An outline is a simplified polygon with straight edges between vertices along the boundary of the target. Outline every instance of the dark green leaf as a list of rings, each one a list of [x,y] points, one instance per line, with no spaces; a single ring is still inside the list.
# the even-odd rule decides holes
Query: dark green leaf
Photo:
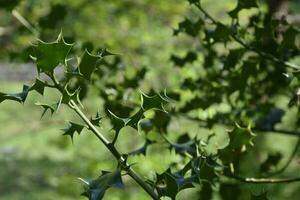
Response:
[[[44,42],[40,40],[39,40],[37,44],[33,46],[34,48],[35,58],[37,65],[38,72],[45,72],[52,73],[55,68],[60,64],[65,64],[65,61],[68,54],[72,47],[72,44],[68,44],[64,41],[62,33],[60,33],[57,40],[55,42],[49,43]]]
[[[39,25],[43,28],[45,28],[54,29],[59,22],[62,21],[63,21],[67,14],[67,10],[65,6],[64,5],[56,4],[57,5],[52,5],[51,8],[50,12],[45,16],[39,19]]]
[[[63,135],[67,135],[71,137],[71,138],[73,142],[73,137],[75,132],[78,132],[76,133],[80,134],[84,127],[83,125],[78,124],[71,122],[68,123],[70,124],[68,128],[64,129],[64,131]]]
[[[173,63],[178,66],[182,67],[186,64],[188,63],[192,63],[197,60],[197,54],[195,52],[189,51],[186,55],[185,57],[181,58],[175,55],[172,55],[171,58],[170,58]]]
[[[0,0],[0,9],[4,9],[11,10],[18,5],[21,0]]]
[[[257,0],[238,0],[238,4],[237,5],[233,10],[229,12],[229,15],[233,18],[237,18],[238,13],[243,9],[255,8],[258,7],[257,2]]]
[[[196,37],[199,33],[204,24],[203,20],[201,18],[197,20],[199,21],[193,22],[191,20],[187,19],[179,23],[178,28],[174,30],[174,35],[178,35],[179,33],[184,32],[193,37]]]
[[[101,58],[100,56],[93,55],[91,54],[86,50],[80,59],[80,62],[78,67],[79,69],[80,75],[81,73],[86,80],[90,80],[92,74],[95,70],[97,63]]]
[[[34,84],[31,86],[30,90],[34,90],[38,92],[39,94],[43,95],[44,93],[45,83],[42,81],[38,79],[36,79]]]
[[[236,127],[232,130],[228,132],[230,141],[229,143],[229,147],[232,149],[242,149],[244,146],[249,145],[253,145],[252,141],[255,136],[256,136],[252,131],[250,126],[244,128],[240,126],[236,123]]]
[[[30,91],[30,86],[24,85],[23,84],[23,88],[22,92],[18,93],[4,93],[0,92],[0,103],[4,101],[5,100],[9,100],[16,101],[22,103],[24,103],[26,99],[28,94]]]
[[[108,189],[111,187],[123,188],[124,187],[121,176],[121,172],[118,170],[114,172],[110,172],[102,171],[102,175],[96,179],[91,181],[87,180],[81,179],[85,185],[85,192],[82,194],[85,196],[90,200],[100,200],[103,198],[106,191]]]
[[[44,109],[42,114],[41,117],[42,118],[49,109],[51,114],[51,115],[56,111],[57,111],[59,105],[58,103],[56,104],[51,105],[47,104],[45,104],[37,102],[36,105],[40,106]]]
[[[163,105],[163,103],[171,102],[171,100],[170,98],[165,95],[167,94],[161,95],[162,94],[157,94],[153,96],[148,96],[142,92],[141,93],[142,108],[146,111],[150,109],[156,108],[154,109],[164,110]]]

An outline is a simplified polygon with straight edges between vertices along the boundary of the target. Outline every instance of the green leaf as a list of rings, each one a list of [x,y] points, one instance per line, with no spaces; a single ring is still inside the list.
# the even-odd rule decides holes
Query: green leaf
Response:
[[[97,112],[95,117],[91,118],[90,120],[92,124],[99,127],[102,119],[104,118],[102,116],[101,118],[98,112]]]
[[[34,90],[40,94],[43,95],[44,93],[45,83],[42,81],[38,79],[36,79],[34,84],[31,86],[30,90]]]
[[[157,191],[160,197],[167,196],[171,198],[173,200],[175,200],[177,195],[179,191],[178,185],[176,181],[176,177],[172,174],[170,168],[163,173],[161,174],[157,174],[157,179],[155,184],[156,188]]]
[[[86,50],[82,56],[81,56],[79,65],[78,67],[80,74],[84,75],[83,76],[86,80],[90,80],[91,76],[91,75],[95,70],[96,66],[98,62],[101,58],[101,56],[92,55]]]
[[[18,5],[21,0],[0,0],[0,9],[4,8],[3,9],[11,10]]]
[[[148,96],[142,92],[141,93],[141,106],[144,111],[150,110],[151,109],[155,109],[164,110],[163,105],[163,103],[167,103],[173,101],[168,97],[166,95],[166,93],[164,93],[164,95],[159,94],[159,93],[153,96]]]
[[[35,59],[37,66],[38,72],[54,73],[53,72],[53,70],[60,64],[65,64],[66,58],[68,54],[72,47],[72,44],[68,44],[64,41],[62,33],[60,33],[56,41],[55,42],[47,43],[40,40],[39,39],[37,44],[33,46],[34,49]]]
[[[118,170],[114,172],[112,172],[102,171],[102,175],[96,179],[91,181],[87,180],[81,179],[85,185],[85,192],[82,194],[85,196],[90,200],[100,200],[103,198],[106,191],[108,189],[111,187],[122,188],[124,187],[121,176],[121,172]]]
[[[218,22],[217,25],[217,26],[213,34],[212,35],[213,38],[215,42],[223,41],[224,42],[228,41],[228,40],[230,36],[230,29],[226,26],[223,24]]]
[[[45,28],[54,29],[59,22],[62,21],[63,21],[67,14],[67,9],[65,5],[55,4],[57,5],[52,5],[51,8],[50,12],[45,16],[41,18],[40,17],[39,24],[41,28]]]
[[[22,92],[18,93],[4,93],[0,92],[0,103],[4,101],[5,100],[9,100],[16,101],[22,103],[24,103],[26,99],[28,94],[30,91],[30,86],[24,85],[23,84],[23,88]]]
[[[53,104],[52,105],[40,103],[41,102],[36,102],[38,103],[34,103],[39,106],[40,106],[44,109],[42,114],[41,117],[42,118],[49,109],[50,112],[52,116],[54,112],[57,111],[58,107],[59,107],[59,103]]]
[[[256,136],[252,131],[250,125],[248,127],[244,128],[239,126],[239,124],[235,123],[236,127],[232,130],[228,132],[230,141],[229,143],[229,147],[232,149],[241,149],[247,145],[249,145],[253,146],[252,139]]]
[[[178,35],[179,33],[183,32],[193,37],[199,36],[198,35],[199,33],[204,24],[203,20],[200,18],[195,22],[193,22],[190,20],[186,18],[186,19],[178,24],[178,28],[174,30],[174,35]]]
[[[228,13],[232,18],[237,18],[239,12],[243,9],[257,8],[258,7],[257,0],[238,0],[238,4],[237,5],[233,10]]]
[[[170,58],[172,62],[176,65],[180,67],[182,67],[186,64],[188,63],[192,63],[197,60],[197,55],[196,53],[192,51],[188,51],[188,53],[184,56],[186,57],[181,58],[175,55],[171,55],[171,58]]]
[[[118,134],[121,129],[125,126],[126,122],[126,118],[121,118],[117,116],[109,110],[108,111],[111,117],[110,118],[113,128],[112,129]]]
[[[73,142],[73,137],[75,132],[78,132],[76,133],[80,134],[84,127],[83,125],[78,124],[71,122],[68,123],[70,124],[68,128],[64,129],[64,131],[63,135],[67,135],[71,137],[71,138]]]

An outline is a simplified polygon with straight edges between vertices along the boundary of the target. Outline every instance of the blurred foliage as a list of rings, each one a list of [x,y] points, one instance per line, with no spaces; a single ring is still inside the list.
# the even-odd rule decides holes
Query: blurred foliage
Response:
[[[95,177],[89,180],[82,179],[85,184],[85,195],[90,199],[101,199],[105,193],[106,199],[148,199],[127,176],[121,176],[117,162],[106,161],[111,157],[85,130],[78,118],[65,111],[64,105],[73,100],[84,105],[93,125],[98,126],[120,151],[127,155],[128,163],[137,163],[133,167],[147,179],[147,183],[153,187],[159,196],[182,199],[298,199],[300,183],[270,185],[274,177],[298,177],[299,117],[298,113],[299,101],[299,27],[293,26],[283,19],[275,19],[268,12],[266,2],[253,0],[228,1],[225,5],[196,0],[180,1],[104,1],[42,1],[26,0],[1,5],[5,8],[1,36],[1,58],[5,60],[26,62],[30,61],[29,53],[37,65],[37,71],[49,76],[50,80],[40,77],[30,84],[25,84],[20,93],[0,92],[1,108],[8,117],[2,120],[12,123],[22,122],[31,110],[24,110],[18,119],[8,114],[11,104],[6,99],[28,104],[32,102],[28,93],[34,91],[46,97],[34,97],[44,103],[38,103],[46,117],[49,111],[59,123],[65,119],[72,120],[62,134],[71,136],[74,146],[68,141],[49,134],[58,128],[50,125],[45,131],[46,138],[39,133],[29,139],[12,137],[10,141],[5,141],[1,161],[7,173],[1,173],[1,177],[21,173],[20,179],[10,182],[4,182],[3,199],[21,199],[29,192],[28,199],[72,199],[78,197],[79,185],[71,181],[70,176]],[[50,84],[54,75],[59,75],[59,86]],[[36,152],[32,145],[34,140],[45,152]],[[63,75],[56,73],[57,65],[64,66]],[[37,37],[41,38],[32,49],[29,44]],[[58,170],[51,178],[47,170],[52,172],[53,168]],[[124,181],[125,191],[115,189],[110,186],[123,187]],[[37,124],[34,120],[28,120],[23,124]],[[44,188],[45,192],[37,193],[35,188]],[[60,34],[56,41],[51,43],[62,30],[64,37]],[[24,166],[25,171],[20,171],[18,164]],[[31,165],[37,168],[38,173],[30,169]],[[11,190],[16,187],[20,192],[15,193]],[[262,185],[259,180],[269,180]],[[165,88],[168,92],[156,92]],[[58,88],[59,92],[54,92],[52,88]],[[106,49],[112,49],[116,56]],[[36,131],[28,129],[28,134]],[[81,135],[78,140],[75,132]],[[106,152],[99,155],[94,152]],[[11,11],[15,18],[9,16]],[[106,171],[99,174],[100,169]],[[28,178],[31,185],[27,186]]]

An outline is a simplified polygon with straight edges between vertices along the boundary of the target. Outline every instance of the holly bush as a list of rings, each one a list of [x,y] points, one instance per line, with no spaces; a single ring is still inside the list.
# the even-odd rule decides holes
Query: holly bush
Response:
[[[264,10],[265,3],[254,0],[238,0],[235,8],[227,12],[226,18],[219,20],[203,6],[201,0],[188,0],[192,12],[173,29],[174,37],[185,37],[188,46],[184,52],[173,52],[170,56],[174,71],[164,75],[165,80],[174,75],[179,78],[173,87],[158,91],[150,86],[144,87],[146,91],[140,90],[151,67],[141,67],[131,76],[127,75],[121,57],[104,48],[86,48],[83,52],[73,51],[74,44],[65,41],[62,31],[54,42],[38,40],[31,48],[30,57],[36,63],[37,77],[33,85],[25,85],[20,93],[0,93],[0,102],[8,100],[24,103],[29,93],[34,91],[44,96],[46,90],[58,90],[59,100],[54,103],[36,103],[43,109],[42,117],[47,111],[54,115],[60,110],[61,106],[65,106],[78,115],[83,123],[69,122],[63,134],[73,139],[75,134],[80,135],[85,128],[99,140],[99,145],[104,145],[117,163],[117,167],[108,171],[102,171],[98,178],[90,179],[80,178],[84,186],[83,195],[92,200],[101,200],[109,188],[114,187],[121,188],[125,187],[122,180],[126,176],[130,177],[153,199],[169,198],[174,200],[182,190],[196,190],[200,199],[212,199],[217,196],[221,199],[268,199],[268,191],[263,188],[260,193],[254,193],[246,185],[279,185],[283,183],[297,184],[300,180],[294,173],[284,174],[297,154],[300,142],[298,111],[299,103],[299,83],[298,76],[300,68],[296,63],[299,56],[299,28],[288,23],[285,18],[277,19]],[[132,157],[142,154],[147,160],[149,149],[156,147],[160,150],[154,153],[166,155],[176,153],[176,160],[167,167],[162,173],[154,172],[151,178],[149,174],[140,175],[133,169],[140,164],[132,162]],[[273,139],[265,136],[270,133],[276,133],[298,138],[291,154],[281,166],[282,155],[278,153],[265,154],[263,146],[265,141]],[[123,152],[116,146],[126,128],[137,134],[145,141],[143,146],[128,152]],[[86,100],[88,90],[96,91],[103,101],[93,116],[87,116],[82,102]],[[40,19],[41,29],[53,26],[55,13],[64,9],[55,7],[52,17]],[[289,114],[295,118],[288,129],[280,129],[280,124]],[[2,6],[10,9],[19,1],[3,1]],[[280,141],[273,141],[275,145],[280,145]],[[59,73],[59,68],[63,68],[63,73]],[[246,187],[248,193],[242,194]],[[170,150],[166,154],[163,149]]]

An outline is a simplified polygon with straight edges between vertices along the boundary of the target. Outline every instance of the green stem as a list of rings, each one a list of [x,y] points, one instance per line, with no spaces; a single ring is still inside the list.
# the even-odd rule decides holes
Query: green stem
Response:
[[[232,175],[233,176],[227,176],[229,177],[240,181],[246,183],[263,184],[270,184],[287,183],[298,182],[300,181],[300,177],[292,178],[282,178],[278,179],[262,178],[252,178],[236,176]]]
[[[118,161],[120,165],[126,171],[128,175],[132,178],[155,200],[159,200],[158,196],[148,184],[135,172],[127,162],[125,158],[120,154],[113,144],[108,141],[103,135],[90,121],[81,110],[73,100],[71,100],[68,104],[69,107],[75,111],[86,124],[88,127],[94,134],[106,147],[113,155]]]

